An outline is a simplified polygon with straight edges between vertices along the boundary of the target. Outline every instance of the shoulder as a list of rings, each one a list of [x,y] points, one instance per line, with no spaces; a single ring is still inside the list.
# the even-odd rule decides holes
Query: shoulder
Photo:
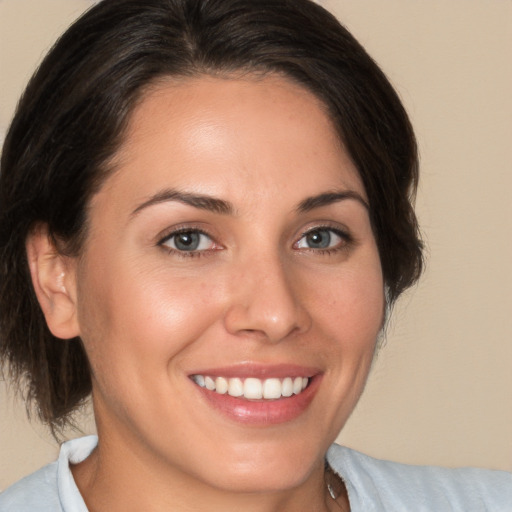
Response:
[[[19,481],[0,494],[0,512],[58,512],[62,510],[60,504],[57,479],[57,462],[48,465]]]
[[[461,512],[474,511],[510,512],[512,500],[512,473],[482,469],[468,468],[452,469],[428,466],[414,466],[375,459],[361,453],[334,444],[329,450],[328,459],[331,466],[345,481],[351,501],[360,504],[360,510],[375,511],[382,511],[404,510]]]
[[[97,445],[97,436],[87,436],[66,442],[61,447],[59,457],[57,461],[46,466],[21,480],[0,494],[0,512],[87,512],[87,508],[74,481],[69,464],[79,463],[87,458]]]

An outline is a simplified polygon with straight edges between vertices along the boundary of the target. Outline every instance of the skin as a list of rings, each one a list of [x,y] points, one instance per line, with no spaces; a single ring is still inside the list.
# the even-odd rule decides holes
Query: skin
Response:
[[[158,84],[148,91],[134,112],[127,134],[114,162],[115,170],[92,200],[89,215],[90,230],[82,255],[77,260],[60,260],[60,293],[68,298],[68,315],[64,328],[47,312],[49,327],[63,337],[81,336],[90,361],[93,377],[93,398],[100,444],[96,452],[72,470],[90,511],[244,510],[253,512],[340,510],[325,492],[324,455],[354,408],[367,380],[384,311],[383,281],[379,257],[369,219],[364,188],[321,103],[311,93],[283,78],[268,76],[264,78],[224,79],[206,77]],[[232,420],[206,404],[189,375],[198,369],[230,366],[242,363],[289,363],[316,368],[322,376],[316,395],[306,410],[295,420],[268,426],[251,426]],[[231,205],[231,213],[212,211],[171,199],[151,202],[151,198],[168,189],[218,198]],[[188,255],[176,250],[172,239],[161,241],[178,228],[203,230],[201,249]],[[335,191],[354,195],[305,210],[297,208],[307,198]],[[319,229],[332,237],[329,251],[310,247],[306,232]],[[338,504],[348,506],[343,492]]]

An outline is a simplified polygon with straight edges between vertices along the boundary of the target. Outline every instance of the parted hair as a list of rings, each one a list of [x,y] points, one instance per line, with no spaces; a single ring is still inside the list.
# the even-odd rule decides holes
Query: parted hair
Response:
[[[110,172],[109,163],[122,141],[131,112],[149,86],[164,77],[226,76],[272,73],[287,77],[308,89],[324,103],[342,142],[360,174],[369,200],[370,218],[380,255],[388,305],[417,280],[422,270],[422,248],[413,203],[418,177],[418,159],[414,132],[400,100],[387,78],[359,43],[331,14],[310,0],[104,0],[85,12],[59,39],[31,79],[19,103],[3,147],[0,178],[0,357],[6,374],[54,432],[65,426],[74,410],[81,405],[91,392],[91,374],[81,339],[62,341],[50,333],[32,286],[24,245],[33,228],[44,223],[60,251],[77,257],[87,239],[87,206]]]

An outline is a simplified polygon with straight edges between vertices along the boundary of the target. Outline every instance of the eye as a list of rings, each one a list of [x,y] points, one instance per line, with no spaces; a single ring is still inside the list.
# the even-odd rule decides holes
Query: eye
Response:
[[[339,230],[325,227],[326,228],[316,228],[304,234],[295,245],[295,248],[302,249],[325,250],[335,249],[347,243],[348,239],[347,235]]]
[[[191,229],[177,232],[171,234],[166,237],[160,243],[161,245],[174,251],[183,252],[197,252],[210,250],[215,248],[215,243],[208,235],[198,230]]]

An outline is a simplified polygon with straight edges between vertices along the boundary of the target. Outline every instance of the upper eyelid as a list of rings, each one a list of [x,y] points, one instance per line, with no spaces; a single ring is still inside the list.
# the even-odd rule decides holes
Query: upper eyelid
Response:
[[[189,258],[195,256],[199,257],[200,256],[205,257],[223,248],[223,246],[216,241],[214,237],[213,237],[202,229],[187,227],[183,226],[182,228],[175,228],[170,230],[167,235],[159,238],[156,244],[160,249],[165,249],[169,254],[173,254],[182,258]],[[210,240],[207,242],[213,246],[211,247],[200,249],[200,248],[188,250],[182,250],[176,247],[172,247],[171,244],[167,245],[172,239],[181,233],[186,233],[188,232],[194,232],[205,236]]]
[[[303,228],[295,235],[293,244],[297,243],[297,242],[309,233],[319,230],[328,230],[332,231],[348,241],[354,240],[354,237],[351,231],[345,225],[341,225],[337,222],[331,221],[322,221]],[[216,244],[222,246],[223,244],[218,241],[217,236],[213,234],[210,230],[198,225],[189,225],[185,224],[172,227],[162,231],[156,238],[156,245],[161,245],[172,238],[174,236],[184,232],[197,232],[208,237]]]
[[[307,252],[312,251],[317,254],[328,252],[335,252],[359,245],[359,241],[348,228],[323,224],[314,226],[302,231],[301,235],[297,237],[293,243],[293,248],[297,250],[303,250]],[[332,232],[342,240],[336,246],[327,248],[302,248],[298,247],[299,243],[309,234],[316,231],[323,231],[323,230]]]
[[[185,229],[181,230],[175,231],[170,232],[166,237],[165,235],[162,239],[162,243],[174,237],[183,233],[189,233],[187,232],[198,233],[199,235],[203,235],[205,236],[213,241],[215,240],[207,233],[203,231],[195,229]]]
[[[176,226],[163,231],[156,236],[157,246],[165,242],[175,236],[181,233],[192,232],[196,232],[206,236],[212,240],[213,242],[217,243],[215,237],[207,230],[203,228],[196,226]]]
[[[300,239],[310,233],[315,231],[324,230],[329,230],[341,235],[345,237],[352,237],[352,233],[347,227],[338,225],[339,224],[333,225],[329,223],[319,223],[321,224],[316,224],[306,228],[303,228],[300,232],[298,239]]]

